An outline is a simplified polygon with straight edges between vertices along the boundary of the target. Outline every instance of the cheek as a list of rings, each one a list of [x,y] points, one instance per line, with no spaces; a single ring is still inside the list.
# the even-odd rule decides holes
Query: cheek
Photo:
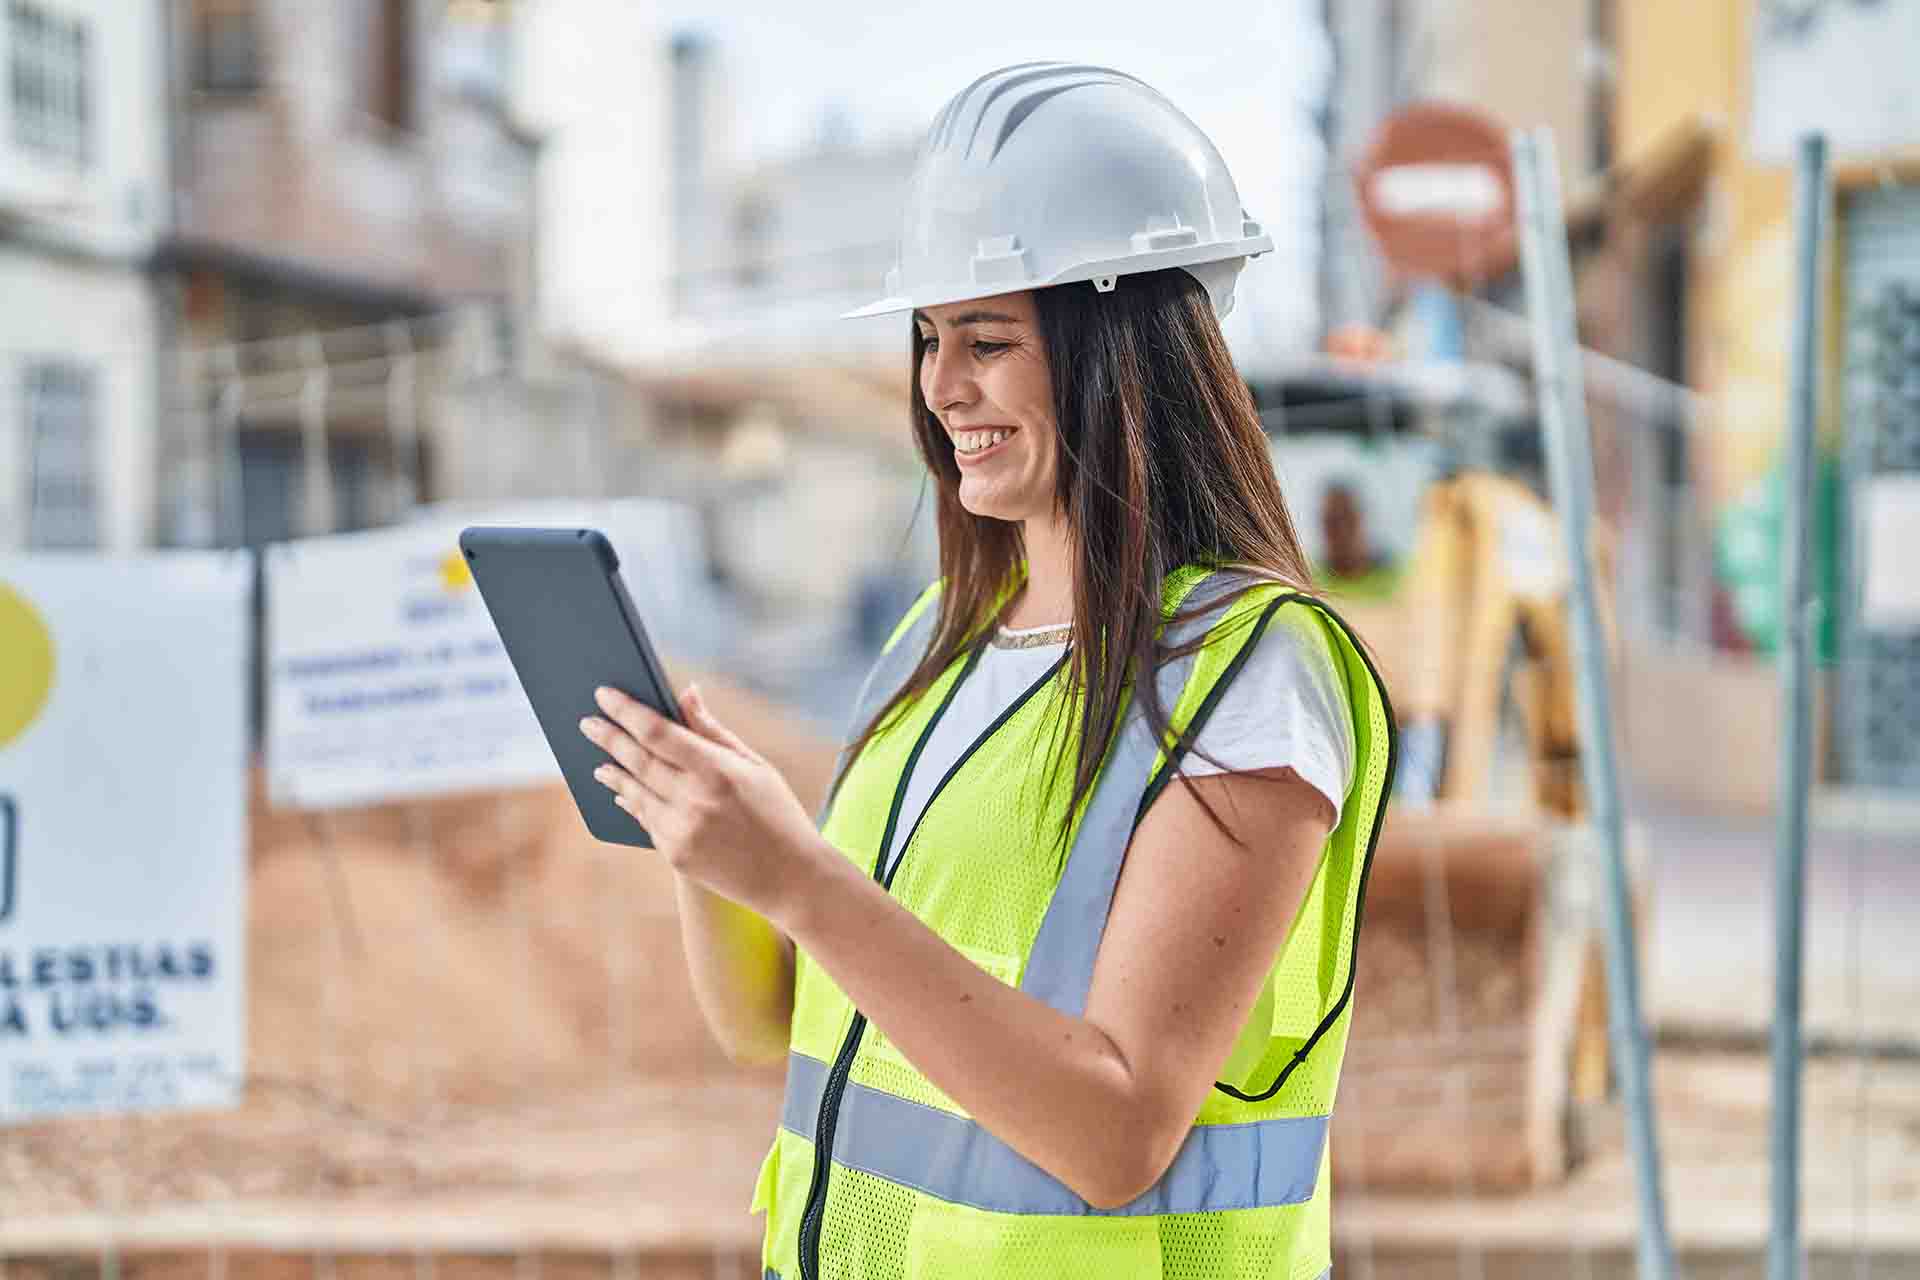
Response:
[[[1059,454],[1059,435],[1050,422],[1043,422],[1033,434],[1037,449],[1035,453],[1035,462],[1038,473],[1050,482],[1057,469]]]
[[[1050,397],[1031,405],[1023,419],[1036,447],[1034,454],[1036,463],[1040,470],[1049,476],[1056,470],[1060,453],[1060,437],[1053,415],[1051,401]]]
[[[1007,388],[1008,398],[1006,402],[1024,431],[1028,432],[1039,447],[1035,454],[1036,460],[1050,472],[1058,451],[1058,434],[1054,419],[1051,385],[1045,369],[1042,365],[1038,370],[1031,367],[1020,369],[1018,379]]]

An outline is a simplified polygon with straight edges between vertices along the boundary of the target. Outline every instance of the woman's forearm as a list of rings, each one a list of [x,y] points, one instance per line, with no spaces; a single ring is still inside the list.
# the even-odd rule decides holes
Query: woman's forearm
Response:
[[[846,859],[837,857],[808,859],[816,877],[780,915],[795,941],[924,1075],[989,1130],[1099,1208],[1129,1201],[1153,1182],[1175,1151],[1186,1125],[1170,1123],[1166,1101],[1142,1096],[1138,1080],[1111,1038],[1083,1018],[1069,1016],[988,974],[951,946]]]
[[[731,1060],[745,1064],[781,1061],[787,1053],[792,1011],[794,964],[792,943],[760,915],[713,893],[682,875],[674,876],[683,943],[695,996],[712,1031]]]

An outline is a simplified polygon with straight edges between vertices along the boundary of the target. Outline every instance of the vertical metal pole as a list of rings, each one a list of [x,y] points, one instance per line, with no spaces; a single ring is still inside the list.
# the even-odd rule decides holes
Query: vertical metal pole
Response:
[[[418,505],[421,489],[418,405],[419,383],[416,352],[408,322],[396,318],[388,320],[383,329],[387,358],[387,419],[391,464],[391,472],[385,516],[390,522],[404,517]]]
[[[218,347],[212,352],[209,364],[220,381],[212,417],[212,447],[217,474],[216,545],[231,547],[246,546],[244,465],[241,456],[240,436],[246,400],[246,384],[236,348],[230,344]]]
[[[1550,479],[1571,575],[1582,770],[1591,818],[1607,854],[1603,894],[1610,1036],[1622,1083],[1639,1210],[1639,1273],[1643,1280],[1661,1280],[1675,1273],[1666,1220],[1650,1078],[1649,1050],[1641,1019],[1633,915],[1624,850],[1624,829],[1615,756],[1607,649],[1595,597],[1590,552],[1593,471],[1567,242],[1551,132],[1543,127],[1513,135],[1512,150],[1521,220],[1521,245],[1541,421]]]
[[[1781,651],[1779,657],[1784,729],[1780,764],[1775,889],[1775,1008],[1772,1026],[1771,1221],[1768,1280],[1796,1280],[1800,1273],[1799,1204],[1800,1088],[1803,1054],[1801,1015],[1805,865],[1811,762],[1812,625],[1817,615],[1810,582],[1815,426],[1822,290],[1822,253],[1828,197],[1826,140],[1816,133],[1802,138],[1798,147],[1795,201],[1795,294],[1790,336],[1791,371],[1783,526]]]
[[[192,348],[183,348],[176,354],[174,393],[178,427],[177,437],[183,444],[168,504],[171,521],[168,540],[175,545],[205,548],[219,545],[219,481],[222,456],[216,442],[208,385],[211,381],[209,360]]]
[[[299,346],[307,372],[302,382],[299,400],[302,444],[303,500],[299,532],[309,536],[331,533],[335,528],[335,500],[328,441],[327,402],[330,385],[330,373],[321,337],[316,332],[301,336]]]

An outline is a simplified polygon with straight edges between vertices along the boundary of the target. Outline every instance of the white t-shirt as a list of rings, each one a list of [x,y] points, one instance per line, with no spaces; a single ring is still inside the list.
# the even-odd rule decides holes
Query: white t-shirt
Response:
[[[1333,804],[1336,826],[1354,774],[1353,732],[1344,687],[1326,643],[1276,620],[1266,628],[1252,653],[1200,731],[1195,744],[1235,771],[1289,766]],[[1063,655],[1066,641],[1020,649],[988,646],[940,719],[914,767],[895,830],[889,865],[898,855],[938,782],[984,729]],[[1223,771],[1190,748],[1179,766],[1187,776],[1202,776]],[[1003,630],[1008,637],[1053,630],[1056,626]]]

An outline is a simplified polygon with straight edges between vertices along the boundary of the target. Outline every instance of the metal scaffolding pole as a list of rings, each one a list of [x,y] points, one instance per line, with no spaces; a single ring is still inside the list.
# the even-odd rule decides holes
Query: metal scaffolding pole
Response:
[[[1590,552],[1593,468],[1567,240],[1551,132],[1543,127],[1514,133],[1511,146],[1521,225],[1522,260],[1532,337],[1539,409],[1550,480],[1571,576],[1582,771],[1590,815],[1607,855],[1603,896],[1610,1038],[1622,1083],[1640,1219],[1639,1273],[1643,1280],[1664,1280],[1676,1273],[1667,1228],[1651,1088],[1649,1047],[1641,1019],[1633,916],[1624,851],[1624,827],[1614,746],[1608,652],[1595,597]]]
[[[336,512],[327,416],[331,377],[322,337],[315,332],[301,336],[300,344],[305,370],[299,393],[303,495],[299,528],[302,534],[311,536],[335,532]]]
[[[1784,730],[1780,764],[1775,886],[1775,1008],[1772,1026],[1771,1221],[1768,1262],[1769,1280],[1796,1280],[1801,1273],[1799,1222],[1800,1087],[1803,1059],[1801,1016],[1805,865],[1811,773],[1811,675],[1813,630],[1818,604],[1811,591],[1811,525],[1813,500],[1814,446],[1826,212],[1829,201],[1826,140],[1817,134],[1801,138],[1797,155],[1795,209],[1795,293],[1790,335],[1791,373],[1783,521],[1782,622],[1779,660]]]

